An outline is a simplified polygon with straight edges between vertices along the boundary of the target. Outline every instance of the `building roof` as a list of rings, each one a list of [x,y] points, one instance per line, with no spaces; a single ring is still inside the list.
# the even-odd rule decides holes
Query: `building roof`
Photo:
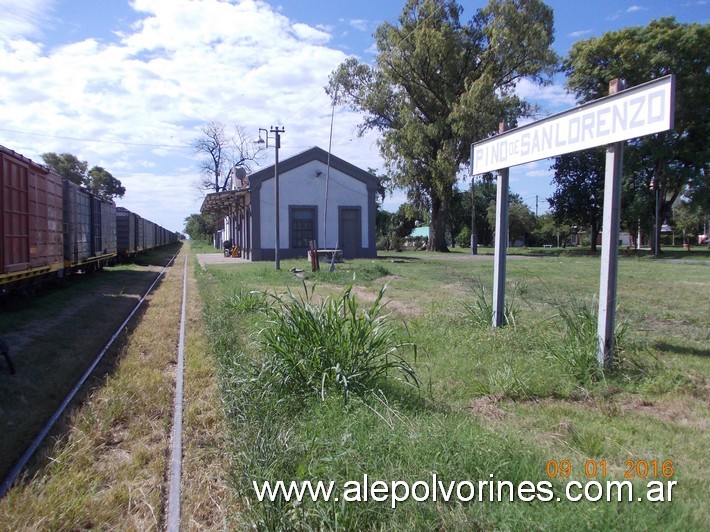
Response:
[[[412,238],[416,238],[420,237],[427,238],[429,237],[429,228],[428,226],[424,226],[422,227],[418,227],[413,230],[408,237]]]
[[[204,200],[200,210],[202,214],[211,213],[225,215],[235,212],[239,206],[249,201],[247,197],[249,190],[244,189],[242,190],[231,190],[208,194]]]
[[[368,189],[376,190],[379,182],[377,177],[366,171],[330,153],[330,167],[335,169],[364,183]],[[324,164],[328,164],[328,152],[317,146],[283,160],[279,161],[279,174],[287,172],[314,160],[320,161]],[[274,165],[259,170],[249,176],[249,181],[252,188],[259,186],[262,182],[274,177]]]
[[[330,154],[330,162],[328,156],[328,152],[318,147],[313,147],[292,157],[279,161],[279,173],[282,174],[315,160],[327,165],[329,160],[331,167],[355,179],[364,183],[369,191],[375,191],[379,183],[377,177],[336,156]],[[249,202],[251,190],[260,187],[261,183],[274,177],[274,164],[260,170],[248,176],[249,189],[231,190],[208,194],[205,198],[201,207],[201,213],[212,213],[224,215],[234,212],[242,205]]]

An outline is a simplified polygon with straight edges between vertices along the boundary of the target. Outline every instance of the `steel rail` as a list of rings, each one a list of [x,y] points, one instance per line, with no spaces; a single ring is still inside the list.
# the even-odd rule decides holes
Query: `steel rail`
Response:
[[[174,400],[173,422],[171,450],[170,475],[167,510],[167,532],[178,532],[180,528],[181,467],[182,463],[182,429],[183,395],[184,354],[187,296],[187,252],[184,263],[182,303],[176,375],[176,386]]]
[[[167,263],[128,316],[116,331],[75,385],[65,397],[63,401],[40,431],[26,451],[14,466],[0,485],[0,498],[1,500],[14,483],[53,427],[99,363],[118,337],[123,333],[124,329],[138,310],[168,268],[174,261],[179,252],[179,250]]]

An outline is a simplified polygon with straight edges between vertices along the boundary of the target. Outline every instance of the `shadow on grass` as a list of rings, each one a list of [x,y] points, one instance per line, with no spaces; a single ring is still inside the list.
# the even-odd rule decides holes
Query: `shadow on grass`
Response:
[[[423,259],[420,257],[413,257],[410,255],[378,255],[375,260],[391,261],[404,262],[411,262],[420,261]]]
[[[17,310],[18,315],[15,320],[7,312],[0,321],[0,328],[6,328],[9,321],[22,331],[21,338],[29,339],[16,345],[12,353],[17,372],[14,376],[2,375],[0,379],[0,402],[4,411],[3,421],[9,428],[0,442],[0,480],[5,477],[68,394],[74,387],[156,277],[156,272],[140,271],[108,271],[92,275],[92,279],[72,280],[76,289],[57,292],[51,297],[38,297]],[[145,301],[84,383],[25,468],[24,480],[30,479],[49,462],[54,440],[63,440],[70,429],[74,411],[116,370],[130,333],[140,321],[150,303]],[[81,298],[90,288],[97,292],[87,300]],[[162,277],[155,285],[154,291],[162,284]]]
[[[700,357],[710,357],[710,349],[701,349],[692,347],[675,345],[667,342],[656,342],[653,347],[661,351],[672,352],[681,355],[688,355]]]

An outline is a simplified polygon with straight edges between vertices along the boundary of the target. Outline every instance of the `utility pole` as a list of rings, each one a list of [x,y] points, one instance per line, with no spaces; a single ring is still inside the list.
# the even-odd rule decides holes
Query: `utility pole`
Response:
[[[275,180],[275,260],[276,270],[280,270],[280,260],[279,256],[280,240],[280,198],[279,175],[278,164],[279,160],[280,138],[280,134],[285,132],[285,127],[271,126],[269,131],[263,128],[259,128],[259,137],[256,143],[260,145],[264,144],[268,149],[270,139],[269,132],[273,133],[275,152],[274,176]],[[262,130],[265,134],[265,139],[260,138]]]
[[[536,204],[535,214],[536,220],[538,217],[538,195],[536,195],[535,198],[536,199],[535,206]]]
[[[270,132],[274,134],[275,142],[275,163],[274,167],[275,175],[275,262],[276,270],[280,270],[280,259],[279,255],[280,243],[280,198],[279,175],[278,165],[279,161],[280,137],[281,133],[285,132],[285,127],[271,126]]]

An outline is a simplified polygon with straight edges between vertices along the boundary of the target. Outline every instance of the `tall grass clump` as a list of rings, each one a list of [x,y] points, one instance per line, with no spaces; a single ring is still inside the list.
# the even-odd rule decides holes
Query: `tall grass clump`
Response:
[[[596,355],[598,343],[597,314],[593,305],[589,305],[577,300],[573,300],[566,303],[556,303],[556,310],[555,323],[560,334],[553,340],[544,340],[548,355],[563,371],[571,376],[577,384],[584,385],[599,380],[603,375],[598,363]]]
[[[327,297],[318,303],[313,297],[313,290],[303,283],[304,293],[297,295],[290,291],[283,295],[272,295],[273,302],[265,310],[268,325],[260,332],[260,340],[265,352],[265,369],[271,383],[277,386],[279,390],[304,396],[316,394],[323,398],[329,390],[335,390],[346,399],[351,392],[362,393],[375,390],[383,379],[393,377],[410,385],[419,387],[419,379],[414,369],[402,354],[411,350],[416,358],[416,345],[399,339],[401,334],[390,315],[383,312],[384,286],[369,308],[360,308],[349,284],[337,297]]]
[[[225,307],[231,311],[238,313],[256,312],[264,309],[267,305],[266,296],[263,292],[246,290],[243,288],[239,288],[234,291],[226,300],[224,303]]]
[[[482,281],[476,278],[473,283],[472,290],[472,300],[461,303],[465,311],[465,316],[477,326],[491,326],[493,317],[493,308],[492,293],[488,293]],[[516,282],[511,287],[504,303],[503,315],[503,324],[508,325],[515,326],[518,312],[517,299],[518,293],[524,293],[527,289]]]
[[[568,302],[555,304],[557,312],[555,319],[559,335],[555,340],[544,340],[548,356],[558,364],[562,370],[575,380],[577,384],[585,385],[604,379],[604,371],[600,368],[597,357],[597,351],[599,343],[597,306],[595,302],[588,304],[578,300],[572,300]],[[627,327],[623,324],[617,324],[614,337],[616,369],[619,365],[618,361],[623,357]]]

